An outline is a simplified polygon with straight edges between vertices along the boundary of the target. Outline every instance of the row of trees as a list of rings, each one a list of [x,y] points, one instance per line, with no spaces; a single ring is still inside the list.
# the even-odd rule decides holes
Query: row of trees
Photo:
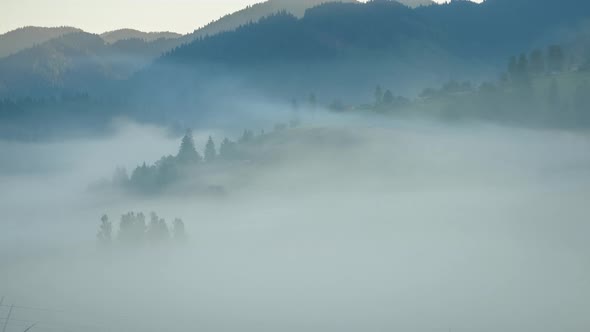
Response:
[[[184,222],[179,218],[175,218],[170,229],[166,223],[165,219],[161,218],[154,212],[150,214],[148,223],[146,216],[141,212],[138,213],[130,212],[121,216],[119,224],[119,230],[117,234],[114,234],[113,225],[106,214],[102,216],[97,237],[100,244],[105,245],[110,245],[116,240],[122,244],[129,245],[158,244],[169,242],[172,239],[178,242],[185,242],[187,238]]]
[[[428,88],[424,89],[420,94],[419,97],[423,99],[429,99],[442,96],[457,95],[461,95],[473,92],[474,90],[474,85],[468,81],[460,82],[453,80],[444,84],[440,89]]]
[[[532,75],[540,75],[548,73],[558,73],[563,72],[566,68],[566,57],[564,51],[560,45],[550,45],[546,51],[539,49],[535,49],[527,57],[527,54],[523,53],[518,56],[512,56],[509,60],[507,68],[508,78],[509,79],[514,82],[520,82],[527,79]]]
[[[374,95],[375,100],[374,101],[375,108],[399,106],[407,104],[409,101],[405,98],[399,96],[395,96],[392,91],[388,89],[384,91],[380,85],[378,85],[375,90]]]
[[[587,70],[581,65],[584,60],[567,53],[558,45],[551,45],[545,51],[537,49],[531,52],[510,58],[506,72],[500,80],[487,82],[478,85],[467,82],[451,81],[436,89],[430,88],[424,89],[417,100],[405,103],[390,103],[392,94],[386,92],[387,98],[379,86],[375,91],[375,106],[367,107],[361,105],[360,110],[381,110],[411,113],[431,114],[448,120],[475,119],[483,119],[509,123],[517,123],[530,126],[544,126],[578,128],[590,126],[590,113],[587,108],[590,103],[590,78]],[[568,62],[567,59],[577,59],[580,63]],[[585,60],[590,63],[590,57]]]
[[[219,160],[234,160],[240,157],[238,153],[237,146],[242,143],[248,143],[254,140],[256,136],[254,132],[250,130],[245,130],[242,135],[237,141],[233,141],[227,138],[224,138],[218,148],[213,138],[210,135],[203,150],[203,156],[201,156],[197,150],[191,130],[188,130],[186,134],[182,139],[179,151],[175,159],[182,164],[194,164],[204,162],[210,163]]]
[[[113,177],[113,185],[120,188],[126,188],[138,193],[149,194],[158,193],[170,185],[175,183],[192,175],[195,168],[201,165],[250,160],[249,150],[244,147],[266,134],[262,130],[259,136],[250,130],[245,130],[239,139],[235,141],[225,138],[218,147],[213,138],[209,137],[204,147],[202,156],[197,150],[192,133],[189,129],[182,139],[177,155],[166,155],[152,165],[145,163],[135,168],[129,176],[125,168],[117,168]],[[289,127],[293,127],[296,124],[292,122],[288,124],[277,124],[274,129],[276,133]]]
[[[172,155],[164,156],[153,165],[149,165],[145,163],[135,168],[129,177],[126,170],[122,168],[117,169],[113,180],[114,184],[120,187],[128,188],[134,191],[142,193],[156,193],[182,178],[185,174],[197,165],[204,163],[213,163],[222,160],[234,160],[238,158],[238,155],[236,147],[238,143],[225,138],[219,148],[219,152],[212,137],[209,137],[204,149],[203,156],[197,150],[192,133],[190,129],[182,139],[178,153],[174,156]],[[241,139],[244,141],[250,140],[253,135],[250,131],[246,131]]]

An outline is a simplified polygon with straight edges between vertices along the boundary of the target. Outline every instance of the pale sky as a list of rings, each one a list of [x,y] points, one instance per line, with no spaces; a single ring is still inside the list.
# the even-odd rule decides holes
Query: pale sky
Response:
[[[17,28],[30,25],[47,27],[62,26],[73,26],[92,33],[100,33],[122,28],[131,28],[146,31],[171,31],[181,33],[188,33],[224,15],[263,0],[0,0],[0,34]]]

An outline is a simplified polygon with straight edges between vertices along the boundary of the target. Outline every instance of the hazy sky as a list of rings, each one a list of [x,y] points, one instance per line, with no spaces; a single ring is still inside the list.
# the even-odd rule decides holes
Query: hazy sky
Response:
[[[182,33],[192,32],[197,28],[224,15],[261,1],[262,0],[99,0],[0,0],[0,34],[24,26],[74,26],[93,33],[98,33],[121,28],[132,28],[147,31],[172,31]]]

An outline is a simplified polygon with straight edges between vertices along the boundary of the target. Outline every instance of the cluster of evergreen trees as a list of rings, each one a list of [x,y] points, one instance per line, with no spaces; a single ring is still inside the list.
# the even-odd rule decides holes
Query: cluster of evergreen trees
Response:
[[[218,155],[216,147],[212,137],[209,137],[204,152],[204,158],[196,149],[192,134],[189,130],[182,139],[179,151],[176,156],[171,155],[163,157],[151,166],[145,163],[139,166],[128,176],[126,170],[122,169],[118,169],[115,173],[114,180],[115,184],[135,190],[144,193],[154,193],[177,181],[181,176],[183,172],[192,167],[203,162],[213,162],[219,158],[229,158],[232,154],[232,148],[234,143],[228,140],[224,140],[220,150],[222,154]]]
[[[248,154],[239,147],[256,140],[256,134],[250,130],[245,130],[240,138],[236,141],[225,138],[218,147],[213,138],[209,137],[204,148],[202,156],[197,150],[192,133],[189,129],[186,134],[182,139],[178,153],[175,155],[169,155],[163,157],[152,165],[145,163],[135,168],[131,174],[128,174],[126,169],[122,168],[116,169],[113,179],[113,184],[117,187],[126,188],[138,193],[149,194],[157,193],[178,181],[185,178],[190,175],[190,171],[201,165],[213,164],[217,163],[248,160]],[[276,125],[274,131],[279,131],[288,127],[286,125]],[[260,134],[263,135],[264,131]]]
[[[573,61],[573,56],[568,54],[560,45],[551,45],[544,51],[539,49],[533,50],[529,55],[522,53],[519,57],[514,56],[509,59],[506,73],[498,83],[483,83],[475,95],[481,102],[485,101],[489,107],[494,104],[492,97],[496,100],[495,105],[504,105],[504,116],[509,111],[520,116],[522,122],[531,117],[541,123],[560,126],[577,127],[587,127],[590,123],[590,113],[587,108],[590,103],[590,84],[588,74],[583,68],[581,63]]]
[[[545,52],[539,49],[533,50],[528,57],[526,53],[519,54],[521,56],[512,56],[509,60],[507,71],[507,76],[503,79],[508,79],[513,82],[520,83],[525,82],[531,78],[531,76],[553,73],[560,73],[566,70],[566,58],[565,53],[562,47],[558,45],[550,45]]]
[[[419,95],[422,100],[427,99],[465,95],[475,93],[496,91],[500,88],[508,88],[512,89],[517,88],[530,87],[533,79],[550,75],[558,75],[569,69],[576,66],[573,63],[567,64],[565,50],[559,45],[550,45],[546,51],[539,49],[533,50],[529,55],[522,53],[518,56],[513,56],[509,58],[506,73],[502,74],[500,82],[485,82],[478,87],[468,81],[460,82],[453,80],[446,83],[439,89],[429,88],[424,89]],[[380,91],[378,86],[376,93],[377,100],[379,100]]]
[[[384,92],[379,86],[375,91],[375,104],[358,107],[357,110],[386,111],[393,111],[401,113],[432,115],[453,121],[467,119],[491,120],[501,122],[531,126],[543,126],[575,128],[587,128],[590,124],[590,113],[587,108],[590,103],[590,76],[583,66],[583,62],[575,63],[574,56],[569,54],[560,45],[551,45],[544,50],[536,49],[528,54],[524,53],[510,58],[505,72],[498,81],[482,83],[478,86],[469,82],[450,81],[438,89],[430,88],[424,89],[417,99],[410,102],[400,97],[395,98],[389,90]]]
[[[130,212],[121,216],[118,233],[114,236],[113,225],[106,214],[102,216],[97,237],[100,244],[105,245],[110,245],[117,241],[125,245],[130,245],[137,246],[145,244],[149,244],[154,245],[168,242],[172,239],[178,242],[184,242],[187,238],[184,222],[179,218],[174,219],[171,230],[168,226],[164,218],[160,218],[154,211],[150,214],[148,223],[146,216],[141,212],[138,213]]]
[[[374,94],[375,98],[374,105],[375,109],[378,109],[390,107],[397,107],[405,105],[409,103],[409,100],[400,96],[395,96],[392,91],[388,89],[384,91],[380,85],[378,85],[375,90]]]

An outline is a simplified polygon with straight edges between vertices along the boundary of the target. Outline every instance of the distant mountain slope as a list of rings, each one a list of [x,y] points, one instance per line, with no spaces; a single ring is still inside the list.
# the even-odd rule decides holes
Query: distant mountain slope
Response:
[[[81,32],[66,35],[25,50],[0,60],[0,91],[15,92],[21,95],[36,95],[50,93],[54,90],[66,87],[82,88],[87,86],[90,80],[96,81],[105,79],[113,75],[104,59],[108,52],[107,47],[104,42],[99,36]]]
[[[229,32],[198,40],[174,50],[167,58],[173,62],[175,58],[180,60],[227,62],[231,63],[255,61],[284,60],[292,57],[302,61],[309,58],[342,55],[361,50],[372,52],[390,52],[421,42],[437,46],[454,54],[464,56],[481,56],[485,58],[510,55],[522,49],[529,49],[531,45],[556,31],[573,27],[590,18],[590,0],[488,0],[480,4],[464,0],[456,0],[448,4],[422,7],[411,9],[394,1],[375,0],[364,3],[326,3],[308,10],[305,16],[299,19],[286,13],[245,25],[233,32]]]
[[[307,9],[329,2],[339,1],[340,2],[358,2],[355,0],[269,0],[245,8],[239,11],[227,15],[217,20],[212,22],[205,26],[182,38],[184,43],[190,42],[200,37],[211,36],[215,35],[221,32],[225,32],[234,30],[241,26],[251,23],[256,23],[262,18],[283,11],[291,14],[296,17],[301,18]]]
[[[27,48],[29,48],[47,41],[64,35],[69,33],[82,31],[78,29],[70,27],[42,28],[44,27],[26,27],[18,29],[0,35],[0,58],[16,53]]]
[[[151,42],[160,39],[176,39],[181,37],[183,35],[177,33],[169,32],[144,32],[132,29],[120,29],[114,31],[106,32],[100,35],[107,43],[114,43],[121,40],[132,39],[138,39],[143,40],[147,42]]]
[[[590,0],[488,0],[479,4],[468,1],[454,1],[448,4],[427,6],[412,9],[394,1],[376,0],[365,3],[326,3],[308,10],[303,18],[284,13],[270,16],[257,22],[245,25],[235,30],[196,40],[175,49],[141,74],[133,84],[153,83],[150,89],[188,95],[196,94],[194,85],[201,84],[209,89],[217,79],[218,85],[239,84],[244,88],[283,99],[295,96],[303,98],[312,91],[327,98],[355,98],[363,88],[386,85],[403,94],[413,94],[425,86],[441,83],[450,79],[481,79],[503,68],[509,56],[542,45],[547,45],[557,40],[555,33],[565,31],[590,18]],[[162,81],[170,82],[165,86],[160,86]]]
[[[480,4],[461,0],[442,5],[423,6],[413,9],[394,1],[376,0],[368,2],[324,3],[307,10],[301,18],[287,11],[273,15],[275,9],[294,4],[310,6],[324,1],[295,2],[283,0],[271,0],[224,18],[229,27],[253,13],[267,18],[244,24],[234,30],[199,38],[177,47],[187,36],[177,39],[159,39],[151,43],[138,39],[123,40],[110,44],[104,42],[95,48],[82,48],[74,42],[71,50],[60,52],[59,44],[38,47],[0,62],[0,99],[3,91],[17,91],[20,95],[32,90],[24,83],[28,77],[32,87],[37,85],[91,90],[91,81],[75,80],[70,77],[80,77],[117,80],[124,79],[160,54],[167,53],[128,83],[128,87],[151,85],[149,94],[156,96],[166,90],[175,102],[179,92],[185,90],[185,97],[205,91],[196,89],[197,85],[210,89],[216,79],[223,76],[229,79],[218,84],[238,83],[262,90],[294,95],[314,91],[320,93],[330,90],[341,94],[345,85],[349,93],[363,87],[386,84],[395,89],[408,89],[412,80],[418,86],[432,85],[434,80],[462,79],[475,72],[481,74],[483,66],[495,73],[510,55],[542,45],[549,45],[553,36],[590,19],[590,0],[488,0]],[[92,40],[98,45],[97,36],[93,35]],[[192,35],[205,33],[203,28]],[[419,81],[425,77],[431,81]]]
[[[185,45],[172,52],[166,59],[172,60],[176,59],[196,61],[200,60],[231,63],[240,63],[261,62],[277,60],[282,61],[286,60],[303,61],[311,59],[332,57],[362,48],[376,50],[399,46],[403,40],[420,38],[435,39],[436,33],[426,24],[422,23],[420,18],[414,10],[395,2],[384,1],[366,4],[358,3],[327,3],[309,10],[301,20],[291,14],[285,12],[268,16],[257,22],[245,25],[234,31],[220,34]]]
[[[160,39],[150,42],[139,39],[129,39],[118,41],[112,44],[106,43],[100,36],[83,32],[74,32],[21,51],[0,60],[0,95],[23,96],[44,96],[58,94],[62,92],[87,92],[102,88],[106,82],[126,79],[134,73],[148,64],[163,53],[175,46],[174,40],[166,39]]]
[[[232,31],[241,26],[257,22],[262,18],[281,12],[286,12],[298,18],[302,18],[308,9],[327,3],[335,2],[346,3],[358,3],[358,0],[268,0],[247,7],[243,9],[225,16],[212,22],[188,35],[182,37],[182,43],[188,43],[200,37],[212,36],[222,32]],[[435,4],[433,0],[396,0],[405,5],[413,8]]]

